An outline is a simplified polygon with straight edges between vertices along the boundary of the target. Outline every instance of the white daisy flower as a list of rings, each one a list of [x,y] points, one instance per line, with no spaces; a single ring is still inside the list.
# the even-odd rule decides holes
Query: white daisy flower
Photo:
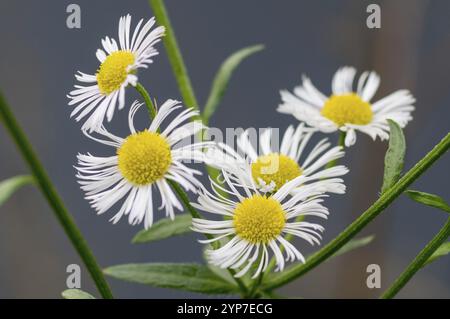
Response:
[[[414,109],[415,99],[408,90],[399,90],[374,103],[371,100],[379,87],[380,77],[374,72],[364,72],[360,77],[357,84],[356,93],[353,89],[353,85],[356,69],[352,67],[342,67],[335,74],[332,81],[332,94],[329,98],[315,88],[309,78],[303,76],[303,83],[294,89],[293,94],[285,90],[281,91],[282,104],[278,108],[279,112],[293,115],[299,120],[326,133],[334,132],[338,130],[346,132],[345,145],[350,146],[356,142],[356,130],[367,134],[375,140],[377,136],[382,140],[389,139],[389,127],[387,119],[395,120],[402,128],[412,119],[411,113]]]
[[[259,153],[250,140],[249,130],[244,131],[237,139],[238,148],[243,155],[235,151],[231,147],[219,143],[217,148],[209,149],[207,155],[207,163],[212,166],[230,171],[239,163],[243,165],[250,165],[251,175],[252,183],[256,183],[260,192],[274,192],[280,189],[283,185],[299,176],[308,177],[303,180],[321,191],[341,194],[345,193],[345,186],[341,177],[349,171],[345,166],[341,165],[326,169],[327,164],[344,156],[344,152],[340,146],[330,147],[331,145],[326,138],[317,143],[309,153],[304,151],[313,133],[312,129],[306,128],[301,123],[296,129],[292,126],[288,127],[281,141],[281,145],[273,145],[274,134],[271,128],[264,131],[259,137]],[[298,187],[305,186],[299,183]],[[292,192],[298,192],[298,188]],[[317,176],[313,180],[312,176]]]
[[[96,55],[101,64],[95,75],[88,74],[78,71],[75,77],[83,85],[75,85],[75,89],[67,96],[71,100],[68,105],[77,105],[71,113],[71,117],[77,115],[76,121],[79,121],[89,115],[82,128],[91,132],[97,130],[101,127],[105,117],[111,122],[117,105],[119,110],[125,106],[125,88],[129,85],[136,86],[138,81],[137,68],[147,68],[152,61],[152,57],[159,53],[154,47],[164,34],[165,29],[162,25],[151,30],[155,23],[155,18],[151,19],[141,27],[143,20],[141,19],[134,30],[133,34],[130,34],[131,16],[120,17],[118,33],[119,44],[113,38],[105,37],[102,41],[103,49],[98,49]]]
[[[199,193],[198,203],[192,203],[197,209],[224,217],[224,220],[193,219],[193,230],[200,233],[214,235],[213,239],[201,240],[202,244],[216,241],[227,242],[217,249],[210,248],[206,252],[206,257],[211,264],[224,268],[231,268],[237,270],[236,277],[240,277],[247,273],[253,264],[257,263],[257,268],[253,275],[253,279],[265,271],[269,262],[271,251],[275,257],[277,267],[275,271],[282,271],[285,266],[285,261],[292,261],[299,260],[305,263],[305,258],[295,246],[284,238],[287,233],[303,239],[312,245],[320,244],[321,234],[324,229],[321,225],[304,221],[295,221],[298,216],[315,216],[327,219],[328,211],[321,203],[324,196],[320,191],[305,187],[294,196],[289,196],[293,190],[303,183],[308,177],[302,175],[285,184],[274,193],[270,195],[260,193],[256,185],[247,185],[248,175],[252,173],[248,170],[240,170],[235,181],[228,171],[223,169],[222,173],[228,189],[223,188],[211,180],[211,184],[214,194],[203,188]],[[228,192],[229,198],[225,198],[220,192]],[[285,250],[285,256],[280,248],[282,245]]]
[[[192,137],[206,127],[197,122],[182,123],[189,119],[198,116],[198,112],[192,109],[187,109],[179,113],[167,126],[164,130],[160,129],[161,123],[174,111],[183,106],[174,100],[167,100],[160,108],[148,129],[138,132],[135,128],[133,122],[134,115],[142,104],[134,102],[129,113],[129,127],[131,134],[124,139],[110,133],[103,127],[97,132],[102,138],[96,138],[85,132],[88,137],[101,143],[115,148],[115,155],[108,157],[100,157],[89,154],[84,155],[78,154],[77,177],[87,199],[98,214],[102,214],[124,198],[123,203],[119,210],[111,220],[115,223],[119,221],[122,216],[127,215],[129,223],[133,225],[144,222],[145,228],[151,227],[153,220],[153,200],[154,188],[158,189],[161,197],[161,205],[160,209],[164,208],[167,216],[174,219],[174,208],[183,211],[182,206],[169,185],[168,181],[174,181],[179,184],[187,191],[196,192],[200,184],[195,175],[202,175],[199,171],[187,167],[183,162],[202,161],[204,156],[202,150],[208,143],[194,143],[186,142],[187,138]]]

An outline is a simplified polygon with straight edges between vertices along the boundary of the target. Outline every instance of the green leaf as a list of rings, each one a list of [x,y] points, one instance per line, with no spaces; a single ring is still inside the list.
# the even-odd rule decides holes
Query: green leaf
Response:
[[[235,282],[232,276],[228,270],[228,269],[218,267],[208,263],[207,266],[216,276],[226,281],[232,285],[234,285]]]
[[[206,244],[203,248],[203,252],[202,254],[203,258],[205,261],[207,266],[215,275],[232,284],[232,285],[236,284],[234,279],[228,270],[229,269],[221,268],[210,263],[208,263],[206,254],[207,250],[211,248],[211,246],[207,245]],[[221,240],[218,241],[221,242]]]
[[[215,294],[238,293],[238,288],[213,273],[207,266],[196,264],[155,263],[149,263],[145,264],[126,264],[109,267],[104,270],[105,274],[115,278],[127,281],[144,284],[157,287],[170,288],[208,294]]]
[[[224,94],[231,76],[234,71],[244,59],[257,52],[261,51],[265,47],[262,45],[255,45],[248,47],[244,48],[234,53],[225,60],[221,66],[214,79],[211,90],[204,109],[203,113],[203,117],[204,123],[208,123],[209,119],[213,114],[216,110]]]
[[[445,201],[445,200],[440,197],[439,196],[428,193],[412,190],[407,190],[405,193],[413,200],[417,202],[421,203],[425,205],[440,209],[448,213],[450,213],[450,207]]]
[[[149,229],[138,232],[133,239],[131,243],[143,243],[155,241],[164,239],[173,236],[184,234],[190,232],[191,230],[190,228],[192,224],[192,218],[190,214],[183,214],[179,215],[176,215],[175,219],[165,218],[157,222]]]
[[[373,241],[375,237],[374,235],[364,237],[351,240],[338,250],[332,257],[335,257],[346,253],[356,249],[359,248],[363,247],[367,245]]]
[[[26,185],[29,184],[33,183],[33,177],[28,175],[19,175],[21,176],[16,176],[0,182],[0,205],[1,205],[9,199],[17,190]]]
[[[78,289],[68,289],[62,292],[62,297],[65,299],[97,299],[94,297],[90,294],[82,290]]]
[[[406,144],[404,135],[402,130],[398,124],[392,120],[388,119],[390,130],[389,146],[385,156],[385,163],[384,176],[382,188],[381,192],[383,193],[397,182],[403,169],[404,159],[406,148]]]
[[[450,242],[445,242],[447,243],[442,244],[432,255],[422,267],[423,267],[433,262],[439,258],[444,256],[450,254]]]

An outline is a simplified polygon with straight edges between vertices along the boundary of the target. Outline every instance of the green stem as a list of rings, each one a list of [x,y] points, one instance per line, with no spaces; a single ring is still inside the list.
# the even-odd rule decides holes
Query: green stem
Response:
[[[345,147],[345,144],[346,132],[340,131],[338,143],[339,146]]]
[[[198,211],[190,204],[190,201],[187,195],[183,189],[175,182],[171,180],[167,181],[175,191],[193,218],[202,218],[202,217]],[[214,238],[211,234],[206,234],[206,238],[210,239]]]
[[[149,94],[145,88],[139,83],[138,82],[135,88],[142,97],[143,98],[151,119],[153,119],[156,115],[156,108],[153,103]]]
[[[306,263],[293,266],[282,273],[271,278],[267,282],[263,283],[263,289],[270,290],[281,286],[290,282],[304,274],[318,265],[334,254],[338,250],[350,240],[385,209],[399,196],[421,175],[449,149],[450,145],[450,133],[448,133],[435,147],[412,168],[395,184],[384,193],[380,197],[376,202],[371,205],[368,209],[333,240],[319,251],[310,257]]]
[[[346,132],[340,131],[339,130],[339,135],[338,146],[341,146],[343,149],[345,146],[345,142]],[[336,166],[338,162],[338,159],[336,159],[334,160],[329,162],[326,166],[326,168],[330,168]]]
[[[175,182],[170,180],[168,181],[173,190],[175,191],[185,207],[189,212],[193,218],[202,218],[201,214],[190,204],[189,198],[185,191]],[[141,94],[149,111],[150,119],[153,119],[156,114],[156,109],[147,90],[139,83],[136,86],[136,90]],[[232,269],[227,269],[233,277],[243,294],[247,294],[247,289],[244,283],[238,278],[234,277],[235,273]],[[218,242],[214,242],[212,245],[213,249],[218,249]],[[211,234],[205,234],[208,240],[214,238]]]
[[[171,23],[163,0],[149,0],[149,3],[152,9],[158,23],[166,28],[166,33],[163,40],[170,63],[184,102],[185,106],[199,109],[199,105],[197,100],[180,50],[177,41],[173,27]],[[213,167],[207,166],[207,170],[210,176],[216,176],[221,173],[219,170]],[[199,116],[192,119],[194,120],[201,120],[206,126],[207,122],[201,115]],[[229,194],[223,193],[226,198]],[[200,133],[201,138],[203,138],[202,133]]]
[[[261,285],[264,276],[264,272],[261,272],[258,277],[253,283],[250,289],[249,296],[249,298],[253,298],[257,295],[259,286]]]
[[[228,268],[228,271],[238,286],[241,291],[242,296],[245,297],[247,296],[248,292],[248,290],[246,286],[243,281],[239,278],[235,277],[236,273],[236,272],[234,269]]]
[[[167,54],[184,101],[187,107],[191,107],[199,109],[198,103],[189,77],[174,33],[174,30],[169,19],[163,0],[148,0],[158,23],[166,28],[166,33],[163,39]]]
[[[391,287],[384,292],[381,297],[383,299],[389,299],[394,297],[409,281],[423,266],[437,249],[445,242],[450,235],[450,218],[448,218],[446,223],[436,236],[426,245],[424,249],[420,252],[406,269],[394,282]]]
[[[36,181],[38,186],[50,205],[63,229],[86,266],[99,291],[103,298],[108,299],[114,298],[112,293],[103,275],[102,271],[88,245],[60,197],[34,151],[24,132],[17,121],[0,92],[0,117],[29,167]]]

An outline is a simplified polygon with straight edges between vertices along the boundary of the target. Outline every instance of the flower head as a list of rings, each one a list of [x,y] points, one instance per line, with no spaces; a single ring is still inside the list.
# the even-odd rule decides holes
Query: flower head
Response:
[[[225,217],[224,220],[193,219],[193,230],[200,233],[216,236],[212,239],[200,241],[206,243],[220,241],[224,244],[218,249],[209,249],[205,252],[209,262],[222,268],[230,268],[238,270],[235,277],[243,276],[256,264],[253,279],[266,270],[270,257],[270,250],[275,257],[278,272],[284,270],[285,261],[299,260],[304,262],[305,258],[297,248],[284,238],[287,233],[303,239],[312,245],[320,243],[321,233],[324,229],[321,225],[304,221],[296,221],[297,217],[304,216],[314,216],[327,219],[328,209],[321,204],[324,194],[315,187],[305,186],[293,196],[288,195],[295,189],[304,182],[305,176],[299,176],[286,183],[271,195],[260,193],[257,186],[247,184],[251,171],[244,169],[234,171],[233,176],[225,170],[221,171],[228,189],[223,188],[211,180],[213,194],[204,188],[199,193],[198,203],[192,203],[196,208],[203,211]],[[221,195],[225,190],[231,197],[227,199]],[[285,252],[285,257],[281,249],[283,245]]]
[[[353,90],[353,84],[356,73],[356,69],[352,67],[343,67],[336,72],[332,81],[332,95],[328,97],[315,88],[308,77],[303,77],[303,83],[294,89],[293,93],[286,91],[281,91],[282,102],[277,109],[282,113],[291,114],[308,125],[326,133],[334,132],[338,130],[346,132],[345,146],[350,146],[355,143],[357,130],[370,136],[375,140],[377,136],[382,140],[389,139],[389,126],[387,120],[392,119],[403,128],[412,118],[411,113],[414,109],[413,104],[415,100],[408,90],[399,90],[374,103],[370,103],[379,86],[380,78],[375,72],[363,72],[358,81],[356,91]]]
[[[103,126],[96,133],[103,138],[97,138],[85,132],[87,136],[101,143],[115,148],[115,154],[109,157],[100,157],[89,154],[84,155],[78,154],[77,176],[82,189],[86,194],[86,198],[96,210],[98,214],[104,213],[121,200],[125,199],[116,215],[111,220],[115,223],[119,221],[122,216],[128,215],[129,224],[137,224],[144,221],[145,228],[151,227],[153,220],[153,200],[154,188],[158,189],[161,197],[161,208],[165,208],[167,216],[174,218],[174,209],[184,210],[182,206],[169,185],[168,181],[175,181],[188,191],[196,192],[200,184],[196,177],[200,172],[186,166],[182,161],[203,161],[203,154],[202,149],[208,143],[185,143],[186,138],[193,136],[206,127],[196,122],[182,123],[188,119],[197,116],[198,112],[191,109],[187,109],[178,114],[167,126],[164,130],[160,130],[160,125],[172,112],[181,107],[178,101],[168,100],[160,108],[148,129],[137,132],[133,123],[134,115],[142,104],[135,102],[130,109],[129,118],[129,126],[131,134],[125,138],[118,137],[108,132]]]
[[[71,91],[67,98],[71,100],[68,105],[76,105],[70,116],[76,116],[77,122],[90,115],[83,126],[83,130],[94,131],[102,127],[105,116],[109,122],[113,117],[116,107],[121,110],[125,104],[125,88],[129,85],[136,86],[138,80],[137,73],[138,68],[147,68],[152,61],[152,57],[159,53],[154,47],[164,34],[165,29],[161,26],[151,30],[156,20],[152,18],[142,26],[143,20],[141,19],[132,34],[130,29],[132,16],[128,15],[119,19],[118,44],[114,38],[105,37],[102,41],[103,49],[98,49],[96,53],[100,65],[95,75],[78,72],[75,76],[78,81],[84,84],[75,86],[75,90]]]
[[[252,143],[249,130],[244,131],[237,139],[237,143],[240,153],[235,151],[230,147],[224,144],[219,144],[218,147],[209,149],[207,160],[209,165],[232,172],[237,165],[247,165],[251,173],[251,181],[247,181],[248,184],[255,183],[258,187],[259,191],[268,193],[277,191],[286,183],[300,176],[304,176],[303,183],[293,190],[294,194],[303,184],[313,185],[324,192],[337,193],[341,194],[345,192],[345,185],[340,177],[349,171],[344,165],[326,168],[327,164],[344,156],[344,152],[340,146],[330,147],[331,145],[326,138],[317,143],[309,153],[305,149],[313,133],[312,129],[306,128],[301,124],[296,128],[289,126],[283,135],[280,146],[275,145],[276,140],[274,130],[270,128],[265,130],[259,137],[259,151]]]

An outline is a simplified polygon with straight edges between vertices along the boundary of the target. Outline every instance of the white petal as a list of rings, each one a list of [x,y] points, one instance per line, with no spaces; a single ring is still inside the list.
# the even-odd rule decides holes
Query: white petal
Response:
[[[348,147],[349,147],[355,144],[356,140],[356,134],[354,129],[349,129],[348,131],[347,129],[345,140],[345,146]]]

